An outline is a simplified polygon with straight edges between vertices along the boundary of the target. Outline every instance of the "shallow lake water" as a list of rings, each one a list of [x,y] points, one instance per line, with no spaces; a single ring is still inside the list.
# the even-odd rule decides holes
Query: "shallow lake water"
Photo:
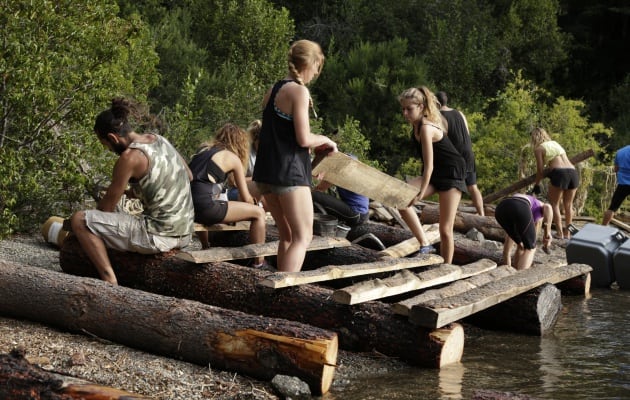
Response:
[[[436,370],[430,370],[411,367],[398,371],[354,378],[334,385],[331,391],[323,397],[327,400],[380,399],[427,399],[450,400],[470,399],[476,390],[487,390],[525,395],[538,399],[561,400],[585,400],[630,399],[630,291],[614,289],[593,289],[589,297],[579,296],[562,296],[563,309],[557,323],[552,332],[544,337],[475,329],[467,329],[462,362]]]

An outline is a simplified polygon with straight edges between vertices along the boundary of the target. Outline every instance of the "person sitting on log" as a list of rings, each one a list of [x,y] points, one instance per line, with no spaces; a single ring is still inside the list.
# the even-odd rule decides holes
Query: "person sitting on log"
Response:
[[[249,140],[246,132],[235,124],[227,123],[217,131],[213,141],[203,143],[198,151],[192,158],[189,165],[193,175],[191,187],[195,213],[195,222],[205,225],[243,221],[251,221],[249,234],[251,244],[265,243],[266,222],[264,209],[258,205],[258,200],[251,195],[246,181],[245,172],[249,159]],[[231,201],[219,198],[223,193],[230,173],[238,190],[239,201]],[[203,250],[209,248],[208,231],[199,231],[197,234],[201,242]],[[259,268],[266,267],[264,257],[255,257],[252,266]]]
[[[140,108],[129,100],[118,98],[112,100],[111,107],[97,115],[94,130],[100,142],[109,150],[120,155],[113,168],[112,180],[96,209],[79,211],[72,215],[70,221],[72,230],[86,254],[93,264],[101,279],[113,284],[118,283],[107,252],[107,248],[144,254],[154,254],[188,246],[194,231],[194,212],[190,186],[191,174],[185,161],[168,140],[155,133],[136,133],[129,123],[129,116],[143,118]],[[124,212],[114,212],[123,194],[142,200],[142,214],[134,215]]]
[[[536,249],[536,238],[542,220],[543,236],[543,250],[547,253],[552,240],[551,231],[551,224],[553,216],[553,210],[550,204],[542,202],[532,195],[516,194],[502,200],[495,208],[495,217],[500,226],[506,231],[503,253],[503,263],[518,270],[526,269],[531,266]],[[512,265],[511,250],[515,243],[517,247],[514,256],[514,262]]]

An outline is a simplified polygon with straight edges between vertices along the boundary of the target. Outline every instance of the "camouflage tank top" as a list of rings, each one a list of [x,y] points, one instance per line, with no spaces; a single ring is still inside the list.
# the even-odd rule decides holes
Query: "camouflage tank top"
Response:
[[[194,233],[194,211],[188,175],[183,161],[171,143],[161,135],[155,135],[157,140],[151,144],[133,143],[129,147],[142,151],[149,158],[149,172],[137,182],[131,184],[134,195],[142,201],[143,207],[143,215],[148,232],[161,236],[182,236]]]

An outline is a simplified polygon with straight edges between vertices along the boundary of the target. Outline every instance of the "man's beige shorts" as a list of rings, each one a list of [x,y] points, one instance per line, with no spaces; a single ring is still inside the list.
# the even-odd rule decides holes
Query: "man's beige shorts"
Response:
[[[125,213],[105,212],[97,210],[87,210],[85,213],[86,225],[90,231],[101,238],[104,242],[106,247],[122,251],[130,251],[145,254],[153,254],[168,251],[175,248],[181,248],[186,246],[190,243],[191,235],[185,235],[181,237],[172,237],[155,235],[147,232],[145,223],[141,216],[135,216]]]

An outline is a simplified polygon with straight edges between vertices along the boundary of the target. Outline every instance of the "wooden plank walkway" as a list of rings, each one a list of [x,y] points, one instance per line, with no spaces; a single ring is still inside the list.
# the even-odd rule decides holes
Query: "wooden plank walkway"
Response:
[[[273,242],[246,245],[238,247],[214,247],[209,249],[192,251],[180,251],[174,256],[193,263],[203,263],[225,261],[252,258],[262,256],[269,256],[276,255],[279,242],[274,240]],[[351,244],[347,239],[335,237],[325,237],[315,236],[307,249],[309,251],[350,246]]]
[[[579,276],[589,273],[593,268],[584,264],[571,264],[554,268],[542,265],[529,268],[488,283],[484,285],[444,299],[438,299],[419,305],[412,306],[409,316],[410,321],[418,325],[429,328],[438,328],[468,316],[547,283],[555,284]]]
[[[464,266],[460,266],[449,264],[444,264],[436,265],[423,271],[416,273],[404,270],[393,276],[385,279],[378,279],[361,282],[351,286],[336,290],[333,294],[333,299],[340,304],[348,304],[350,305],[391,296],[398,295],[412,291],[440,285],[486,272],[497,267],[496,263],[490,260],[481,260]]]
[[[433,254],[428,254],[412,258],[406,258],[386,259],[376,262],[342,265],[330,265],[309,271],[291,272],[278,272],[270,275],[260,282],[261,286],[269,287],[274,289],[305,284],[325,281],[373,274],[436,264],[443,262],[443,257]]]

